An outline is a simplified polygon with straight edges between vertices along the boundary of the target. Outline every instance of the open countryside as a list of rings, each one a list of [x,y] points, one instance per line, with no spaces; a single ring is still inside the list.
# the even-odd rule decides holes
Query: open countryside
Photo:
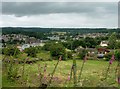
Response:
[[[69,32],[69,28],[68,30],[67,28],[68,32],[62,32],[50,30],[47,31],[49,32],[34,32],[35,30],[31,32],[29,31],[23,32],[26,30],[21,30],[21,34],[17,28],[12,28],[15,30],[7,30],[10,28],[3,28],[2,43],[3,43],[1,47],[2,51],[2,55],[3,67],[2,65],[3,70],[2,83],[3,87],[18,87],[22,86],[27,87],[54,87],[52,86],[61,87],[118,87],[119,81],[118,82],[119,70],[120,46],[119,47],[120,42],[120,35],[119,30],[115,30],[119,33],[113,32],[112,28],[107,32],[99,33],[94,28],[94,34],[93,32],[89,33],[81,33],[81,34],[76,30],[75,29],[76,33]],[[36,37],[36,34],[41,34],[40,37]]]

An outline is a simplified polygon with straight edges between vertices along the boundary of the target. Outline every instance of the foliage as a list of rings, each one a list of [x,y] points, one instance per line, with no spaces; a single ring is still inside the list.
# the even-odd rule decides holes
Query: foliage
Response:
[[[85,56],[87,52],[85,49],[84,49],[80,51],[78,55],[80,58],[81,59],[83,59]]]
[[[38,53],[38,49],[35,47],[29,47],[31,48],[27,48],[24,50],[25,54],[26,52],[28,56],[34,57],[38,56],[36,54]]]
[[[97,43],[95,39],[94,38],[86,37],[84,41],[85,42],[85,46],[89,48],[95,48],[97,45]]]
[[[120,48],[120,42],[119,40],[116,44],[117,48]]]
[[[72,59],[72,52],[67,52],[67,57],[71,59]]]
[[[116,50],[115,52],[115,56],[116,60],[120,60],[120,50]]]
[[[72,45],[72,41],[68,41],[66,42],[62,42],[63,46],[66,48],[71,50],[71,45],[72,47],[71,43]]]
[[[115,61],[112,65],[110,70],[109,73],[109,77],[107,82],[102,80],[104,77],[105,72],[108,65],[108,62],[106,61],[102,61],[88,60],[86,64],[85,62],[85,67],[83,68],[82,75],[80,81],[80,83],[78,83],[78,87],[98,87],[98,83],[100,87],[105,87],[106,86],[109,87],[109,86],[115,87],[119,86],[116,84],[118,84],[115,80],[114,69],[116,66],[118,62]],[[40,64],[40,69],[41,73],[43,73],[44,67],[45,64],[49,64],[47,65],[47,69],[44,77],[43,78],[42,83],[44,83],[44,80],[47,81],[49,80],[51,76],[48,75],[54,70],[55,65],[53,65],[57,63],[57,60],[53,60],[52,62],[50,61],[40,61],[34,64],[26,65],[25,66],[25,77],[28,77],[28,80],[26,85],[24,86],[27,87],[39,87],[40,82],[39,77],[38,68],[38,64]],[[52,80],[51,86],[55,87],[53,86],[55,85],[61,87],[73,87],[73,81],[68,81],[68,79],[67,78],[70,71],[71,67],[73,63],[73,61],[72,60],[68,60],[66,61],[61,61],[58,66]],[[23,76],[21,76],[20,80],[19,78],[12,84],[7,85],[9,84],[7,83],[12,83],[7,80],[6,77],[6,73],[4,69],[3,72],[3,76],[2,74],[3,80],[2,84],[3,83],[4,84],[3,87],[7,87],[5,86],[11,87],[15,87],[15,83],[16,85],[16,87],[23,86],[21,83],[21,78],[23,78]],[[83,60],[76,60],[77,68],[78,69],[81,69],[82,64]],[[19,64],[20,68],[18,71],[19,75],[21,75],[22,71],[22,64]],[[80,71],[78,70],[77,72],[77,76],[78,75]],[[101,84],[104,83],[105,83],[105,86],[104,86]],[[13,67],[15,68],[17,65]],[[28,75],[28,76],[26,75],[27,73]],[[85,79],[86,81],[86,82],[84,81]]]
[[[73,41],[72,45],[72,49],[75,49],[80,46],[85,47],[85,40],[77,40]]]
[[[41,52],[42,48],[41,46],[35,46],[37,47],[33,47],[36,49],[37,53]]]
[[[51,60],[51,56],[49,51],[39,51],[41,52],[37,53],[37,58],[39,58],[39,59],[44,61]]]
[[[109,43],[108,48],[112,49],[115,49],[117,45],[116,43],[117,37],[116,38],[116,33],[114,31],[114,34],[113,32],[109,38],[108,43],[108,45]]]
[[[19,49],[11,46],[9,47],[3,48],[2,53],[3,54],[9,56],[13,56],[15,52],[15,56],[19,54],[20,54],[20,53]]]
[[[65,60],[66,59],[66,55],[65,48],[59,41],[59,43],[53,42],[48,42],[50,43],[46,43],[43,48],[44,50],[49,51],[50,51],[51,56],[57,58],[57,60],[59,56],[62,55],[62,60]]]
[[[23,40],[11,40],[11,39],[5,43],[8,44],[19,44],[17,43],[22,44],[26,42]]]
[[[111,58],[113,54],[113,52],[110,52],[104,55],[106,61],[109,61]]]
[[[87,47],[92,48],[96,47],[100,42],[99,39],[92,38],[88,37],[87,37],[84,39],[77,40],[65,42],[62,43],[64,46],[65,47],[69,49],[72,49],[73,50],[80,46],[84,47],[85,49]]]
[[[57,43],[53,44],[50,48],[50,53],[52,57],[56,57],[58,59],[59,56],[62,55],[62,60],[65,60],[66,59],[66,55],[64,46],[61,44],[58,43],[56,44]]]
[[[56,43],[48,42],[43,46],[43,48],[41,49],[48,51],[52,50],[51,49],[51,46],[55,44]]]
[[[100,41],[108,40],[108,39],[107,35],[106,37],[96,37],[95,40],[97,45],[98,45],[102,42]]]
[[[35,34],[33,34],[38,32],[42,33],[42,32],[47,33],[52,31],[50,30],[54,31],[58,31],[59,32],[63,31],[64,33],[64,31],[69,32],[72,34],[81,33],[100,33],[98,32],[105,33],[112,32],[116,32],[120,33],[120,29],[113,29],[99,28],[93,28],[95,29],[89,28],[26,28],[16,27],[18,28],[10,27],[3,27],[2,30],[2,34],[9,34],[7,33],[12,34],[20,34],[18,33],[25,34],[29,34],[33,36],[33,37],[37,35]],[[42,35],[40,34],[36,36],[42,37],[45,35],[43,34]]]
[[[7,77],[7,78],[13,81],[15,81],[16,77],[17,79],[18,73],[18,69],[19,67],[18,66],[14,67],[16,65],[11,63],[9,64],[8,65],[7,70],[8,68],[7,72],[8,70]]]

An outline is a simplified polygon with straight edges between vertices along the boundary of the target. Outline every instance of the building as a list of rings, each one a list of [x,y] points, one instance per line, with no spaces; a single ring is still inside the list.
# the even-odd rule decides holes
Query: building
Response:
[[[30,46],[30,44],[26,44],[22,45],[21,49],[22,48],[23,51],[25,48],[29,48]]]
[[[56,36],[51,36],[53,37],[47,37],[51,40],[60,40],[60,37]]]
[[[101,47],[107,47],[108,45],[108,41],[102,41],[100,44]]]
[[[103,58],[105,54],[109,53],[111,51],[105,48],[98,48],[97,58],[98,57],[99,58]]]

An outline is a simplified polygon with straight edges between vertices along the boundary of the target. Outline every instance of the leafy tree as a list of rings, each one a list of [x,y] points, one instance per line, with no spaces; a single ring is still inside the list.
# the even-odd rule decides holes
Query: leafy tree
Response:
[[[72,41],[68,41],[66,42],[62,42],[62,45],[66,48],[71,50],[71,47]]]
[[[94,39],[96,43],[96,47],[98,47],[100,45],[101,41],[109,40],[108,39],[108,37],[106,36],[104,37],[98,37],[94,38]]]
[[[76,40],[74,41],[73,41],[72,45],[72,49],[75,49],[80,46],[85,47],[85,43],[84,40]]]
[[[54,43],[50,42],[47,42],[43,47],[42,49],[48,51],[50,51],[51,47]]]
[[[38,56],[36,54],[38,53],[38,49],[35,48],[37,47],[29,47],[31,48],[27,48],[24,50],[25,54],[26,52],[28,56],[34,57]]]
[[[120,48],[120,42],[119,40],[116,44],[117,48]]]
[[[85,47],[85,43],[83,39],[79,40],[77,40],[65,42],[62,43],[64,46],[65,47],[69,49],[73,48],[71,49],[73,50],[80,46]]]
[[[93,48],[97,46],[97,43],[94,38],[86,37],[84,41],[85,42],[85,46],[89,48]]]
[[[45,47],[45,49],[46,47],[48,51],[50,51],[51,56],[57,58],[58,59],[61,54],[62,56],[62,60],[65,60],[66,59],[66,55],[65,48],[61,43],[57,43],[53,42],[54,43],[47,43]]]
[[[108,43],[108,45],[109,43],[108,48],[113,49],[117,47],[116,41],[117,39],[115,31],[114,34],[113,32],[109,38]]]

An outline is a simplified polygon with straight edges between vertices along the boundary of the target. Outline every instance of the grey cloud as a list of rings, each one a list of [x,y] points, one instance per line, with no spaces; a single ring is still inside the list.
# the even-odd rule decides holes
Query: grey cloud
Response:
[[[48,14],[63,13],[85,13],[91,15],[89,14],[94,15],[100,15],[101,13],[105,14],[103,13],[109,13],[107,14],[111,13],[113,14],[117,12],[117,3],[109,2],[104,3],[106,2],[97,3],[99,2],[88,2],[90,3],[86,2],[3,2],[2,5],[2,14],[7,14],[11,15],[12,14],[18,16],[28,16],[33,15],[44,14]],[[100,11],[99,13],[99,10],[100,8],[104,10],[104,12]]]

